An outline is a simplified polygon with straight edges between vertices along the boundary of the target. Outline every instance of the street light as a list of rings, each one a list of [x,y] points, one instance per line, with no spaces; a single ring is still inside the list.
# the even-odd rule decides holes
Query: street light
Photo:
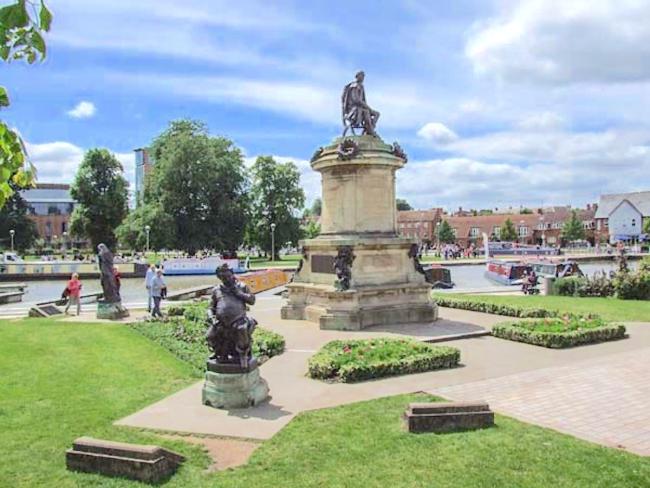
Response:
[[[271,228],[272,246],[272,254],[271,261],[274,261],[275,259],[275,238],[274,236],[276,225],[275,223],[271,223],[270,228]]]
[[[151,227],[148,225],[145,226],[146,238],[146,250],[147,254],[149,252],[150,244],[150,233]]]
[[[11,239],[11,250],[13,253],[14,249],[14,242],[15,230],[11,229],[9,232]]]
[[[65,230],[62,234],[63,240],[63,247],[66,252],[67,252],[67,247],[68,249],[67,242],[67,236],[68,234]]]

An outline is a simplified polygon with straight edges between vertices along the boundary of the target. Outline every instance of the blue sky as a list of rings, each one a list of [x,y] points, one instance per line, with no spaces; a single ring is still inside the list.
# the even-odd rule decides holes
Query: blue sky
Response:
[[[262,153],[297,162],[301,170],[303,184],[310,200],[319,194],[319,179],[306,162],[315,149],[340,134],[340,91],[358,69],[365,69],[368,102],[382,113],[377,132],[388,142],[399,141],[409,155],[409,163],[398,175],[398,194],[418,207],[491,207],[550,204],[584,205],[606,192],[647,190],[650,185],[650,4],[642,0],[551,0],[426,2],[259,1],[159,0],[50,0],[55,19],[48,40],[49,57],[41,66],[3,65],[3,81],[12,96],[12,105],[3,116],[23,134],[42,181],[70,181],[86,149],[97,146],[110,148],[124,163],[129,179],[133,180],[133,148],[147,145],[173,118],[190,117],[205,121],[213,134],[231,137],[251,159]]]

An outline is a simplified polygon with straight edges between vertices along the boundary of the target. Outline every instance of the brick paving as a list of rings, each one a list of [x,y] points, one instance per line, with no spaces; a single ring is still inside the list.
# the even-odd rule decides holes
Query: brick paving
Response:
[[[455,400],[486,400],[495,411],[528,422],[551,428],[583,439],[612,447],[617,447],[645,456],[650,456],[650,348],[643,348],[638,350],[614,354],[592,359],[566,366],[546,368],[468,383],[436,388],[431,393]]]

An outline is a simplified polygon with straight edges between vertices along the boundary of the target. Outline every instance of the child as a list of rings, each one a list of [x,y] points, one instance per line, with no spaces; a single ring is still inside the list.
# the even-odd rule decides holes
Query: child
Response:
[[[69,299],[66,307],[64,313],[67,314],[71,304],[75,304],[77,309],[77,317],[80,313],[80,291],[82,287],[79,277],[78,273],[73,273],[71,278],[68,283],[66,287],[66,291]]]

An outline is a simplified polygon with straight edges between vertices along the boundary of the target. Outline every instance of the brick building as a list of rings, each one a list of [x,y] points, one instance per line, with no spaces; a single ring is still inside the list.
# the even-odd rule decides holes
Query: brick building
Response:
[[[443,211],[440,207],[427,210],[419,210],[397,211],[397,224],[399,234],[406,237],[416,238],[421,242],[425,242],[430,244],[436,242],[436,225],[443,219]]]
[[[35,222],[39,237],[50,243],[59,239],[66,239],[68,235],[70,218],[76,203],[70,194],[70,184],[38,183],[35,188],[25,190],[20,193],[29,206],[29,218]]]

